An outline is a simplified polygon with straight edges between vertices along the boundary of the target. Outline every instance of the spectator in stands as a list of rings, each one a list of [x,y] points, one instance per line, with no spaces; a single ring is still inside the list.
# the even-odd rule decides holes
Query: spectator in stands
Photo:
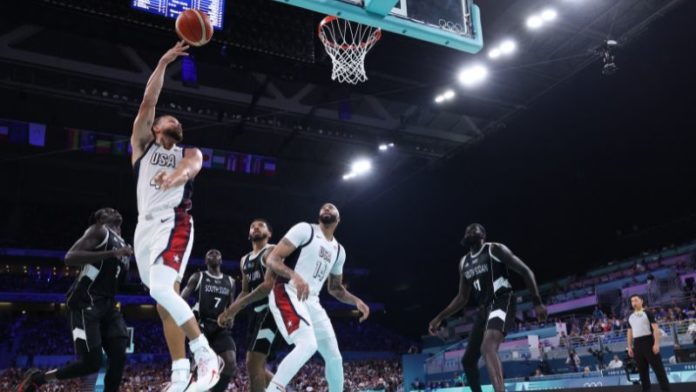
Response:
[[[595,308],[593,312],[593,318],[598,319],[604,318],[605,316],[604,312],[601,310],[599,306],[595,306]]]
[[[623,368],[623,363],[619,357],[618,355],[614,355],[613,359],[612,360],[608,365],[608,369],[619,369]]]
[[[582,377],[589,377],[591,375],[591,371],[590,367],[586,366],[583,370]]]
[[[687,332],[691,338],[694,345],[695,343],[696,345],[696,320],[692,320],[687,330]]]
[[[544,375],[541,368],[537,368],[535,372],[534,377],[543,377]]]
[[[580,368],[581,364],[581,360],[579,356],[576,352],[576,351],[571,349],[569,352],[569,355],[566,361],[566,365],[570,365],[571,370],[574,372],[578,372]]]

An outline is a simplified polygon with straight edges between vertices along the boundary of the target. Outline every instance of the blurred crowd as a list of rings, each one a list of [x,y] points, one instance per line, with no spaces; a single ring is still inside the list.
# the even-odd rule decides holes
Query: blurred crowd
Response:
[[[365,390],[383,390],[389,392],[394,392],[402,390],[402,378],[401,367],[398,361],[364,361],[348,362],[344,363],[345,383],[344,391],[354,392]],[[169,364],[130,364],[126,367],[120,390],[124,392],[151,392],[160,391],[162,387],[169,379]],[[307,392],[320,392],[327,391],[323,362],[319,360],[312,360],[304,366],[288,387],[288,391]],[[11,391],[21,379],[22,371],[16,368],[10,368],[0,374],[0,391]],[[82,380],[73,380],[45,385],[39,391],[44,392],[69,392],[81,390]],[[228,392],[244,392],[249,390],[248,379],[244,366],[240,366],[240,372],[227,389]]]

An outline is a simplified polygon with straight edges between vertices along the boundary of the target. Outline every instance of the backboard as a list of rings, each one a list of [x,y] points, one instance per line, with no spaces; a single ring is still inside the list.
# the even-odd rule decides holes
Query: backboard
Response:
[[[273,0],[275,1],[356,22],[380,28],[385,31],[403,35],[470,53],[476,53],[483,48],[483,43],[479,9],[471,0],[288,0]]]

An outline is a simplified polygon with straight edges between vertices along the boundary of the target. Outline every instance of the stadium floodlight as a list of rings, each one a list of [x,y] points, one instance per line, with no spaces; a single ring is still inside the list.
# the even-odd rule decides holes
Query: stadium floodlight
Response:
[[[351,166],[351,173],[355,174],[357,177],[357,175],[361,175],[369,172],[372,168],[372,164],[370,160],[362,158],[355,161],[354,162]]]
[[[440,103],[444,102],[445,100],[444,96],[440,95],[439,95],[435,98],[434,102],[439,104]]]
[[[379,145],[379,150],[382,151],[386,151],[388,149],[388,145],[383,143]]]
[[[349,180],[355,177],[355,174],[353,173],[348,173],[343,175],[343,180]]]
[[[540,16],[543,21],[552,21],[556,19],[558,15],[556,10],[551,8],[546,8],[548,9],[545,9],[541,12]]]
[[[528,17],[526,21],[526,24],[528,28],[534,30],[538,29],[543,25],[544,21],[540,16],[536,15],[531,15],[533,16]]]
[[[489,58],[493,59],[497,59],[501,54],[501,50],[498,48],[492,48],[488,53]]]
[[[488,69],[484,66],[479,64],[477,65],[469,66],[461,71],[459,75],[459,80],[464,86],[468,87],[472,87],[484,81],[488,75]]]
[[[516,45],[515,41],[514,41],[510,39],[503,41],[499,46],[499,50],[502,54],[506,54],[507,55],[513,53],[516,49]]]
[[[450,89],[445,92],[444,92],[442,96],[447,100],[449,100],[453,99],[456,95],[454,91]]]

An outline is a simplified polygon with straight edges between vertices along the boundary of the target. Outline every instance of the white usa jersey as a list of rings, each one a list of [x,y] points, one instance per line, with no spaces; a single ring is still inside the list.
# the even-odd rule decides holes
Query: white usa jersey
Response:
[[[295,225],[287,233],[284,238],[291,242],[298,249],[294,252],[299,254],[294,269],[308,284],[311,295],[318,296],[329,274],[338,275],[342,275],[346,256],[345,251],[335,238],[331,241],[327,240],[318,225],[312,225],[304,222]]]
[[[153,179],[160,172],[173,172],[184,157],[185,148],[176,145],[169,150],[152,141],[146,148],[144,154],[134,163],[134,169],[137,186],[137,203],[139,215],[144,215],[178,207],[190,209],[193,184],[191,179],[183,185],[165,190],[161,190],[159,186],[154,183]]]

